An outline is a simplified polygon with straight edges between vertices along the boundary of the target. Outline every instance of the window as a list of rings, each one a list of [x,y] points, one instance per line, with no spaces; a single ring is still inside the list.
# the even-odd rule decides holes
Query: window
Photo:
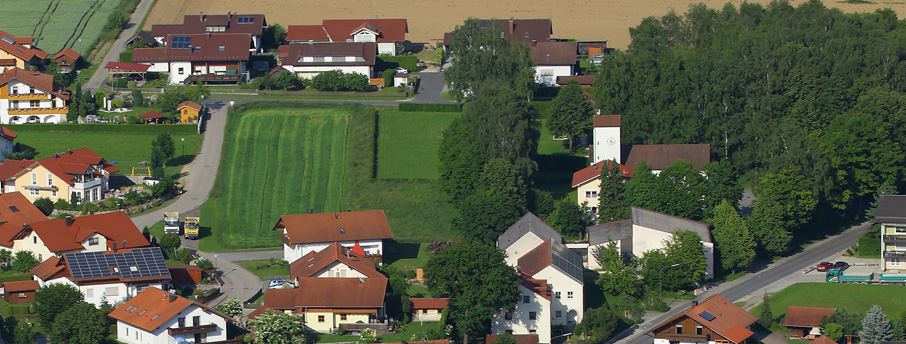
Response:
[[[240,24],[249,24],[254,23],[254,17],[250,16],[239,16],[237,19],[237,23]]]
[[[18,298],[26,298],[26,294],[24,293],[18,293]]]
[[[53,197],[56,197],[57,195],[57,190],[52,190],[51,192]]]
[[[325,316],[323,315],[318,315],[318,322],[321,323],[325,322]]]
[[[555,292],[554,295],[556,299],[560,299],[561,297],[561,292]]]
[[[126,327],[126,331],[125,331],[126,333],[127,338],[129,335],[129,327]]]
[[[524,295],[522,297],[522,303],[527,304],[530,302],[530,296]]]
[[[678,324],[679,325],[675,325],[675,333],[678,334],[682,334],[683,332],[683,326]]]
[[[14,95],[18,94],[18,86],[13,86],[11,89],[11,93]]]
[[[512,320],[512,314],[509,312],[505,312],[504,317],[505,320]]]
[[[105,295],[108,296],[119,296],[119,289],[116,287],[108,287],[107,289],[106,287]]]
[[[529,333],[533,334],[537,332],[537,330],[535,329],[531,329],[530,328]]]
[[[428,312],[428,310],[426,309],[422,309],[422,314],[427,314]]]
[[[556,311],[555,313],[555,317],[557,318],[561,318],[562,316],[562,311]]]
[[[340,314],[340,320],[344,320],[343,321],[347,320],[347,314]]]
[[[185,319],[184,317],[180,317],[181,318],[178,318],[178,327],[180,328],[185,327]]]
[[[573,297],[573,293],[572,291],[568,291],[567,293],[567,297],[568,299],[572,299]]]
[[[37,244],[37,236],[35,236],[37,235],[33,236],[33,244]]]
[[[900,264],[900,259],[898,258],[891,258],[890,263],[891,266],[899,266]]]
[[[30,106],[31,108],[35,108],[40,107],[40,100],[30,100]]]
[[[193,326],[199,326],[201,325],[200,320],[200,316],[193,316]]]
[[[218,47],[218,51],[220,52],[224,52],[225,50],[225,46],[221,45],[219,46]]]
[[[33,172],[31,175],[32,183],[33,185],[37,185],[37,173]]]
[[[91,237],[93,238],[89,238],[88,243],[89,246],[97,246],[99,241],[97,237]]]
[[[178,70],[178,74],[180,75],[184,74],[184,69],[183,67],[179,67]]]
[[[696,328],[696,335],[703,335],[703,327],[701,325],[697,325]]]
[[[597,193],[599,193],[596,191],[586,191],[586,198],[596,198],[598,197]]]
[[[31,195],[39,195],[39,190],[37,189],[31,189],[30,192]]]
[[[537,312],[529,312],[529,320],[536,320],[537,318]]]
[[[92,288],[86,288],[85,293],[86,298],[93,298],[94,296],[94,289]]]
[[[53,184],[53,178],[52,174],[48,173],[47,178],[47,184],[48,186],[52,186]]]

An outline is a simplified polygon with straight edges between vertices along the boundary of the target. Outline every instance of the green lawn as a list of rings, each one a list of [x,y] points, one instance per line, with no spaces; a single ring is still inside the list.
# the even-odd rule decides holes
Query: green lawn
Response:
[[[443,132],[455,119],[459,117],[461,113],[380,111],[379,115],[378,152],[378,179],[439,179],[439,160],[438,153]]]
[[[435,329],[437,333],[442,333],[440,322],[428,322],[420,323],[415,321],[406,325],[402,330],[397,333],[389,333],[378,337],[380,343],[411,341],[414,335],[420,337],[427,334],[431,329]],[[318,343],[357,342],[360,337],[352,335],[319,334],[317,340]]]
[[[0,13],[0,29],[15,35],[26,36],[33,36],[35,45],[52,55],[65,47],[70,47],[78,51],[84,56],[88,54],[95,44],[110,14],[122,0],[3,0],[4,9]]]
[[[277,103],[259,103],[239,106],[232,110],[228,122],[220,171],[212,198],[201,207],[202,237],[199,247],[205,251],[220,251],[234,249],[280,246],[279,233],[271,231],[272,226],[282,214],[341,210],[341,197],[346,151],[346,131],[350,110],[342,107],[295,106]]]
[[[835,308],[843,308],[858,313],[864,313],[873,305],[879,305],[887,315],[896,317],[906,311],[906,287],[894,285],[838,284],[834,283],[797,283],[770,296],[770,300],[772,313],[778,320],[782,319],[788,306],[826,307]],[[760,305],[749,312],[756,315],[760,314]]]
[[[258,260],[238,261],[236,263],[257,276],[263,280],[269,280],[275,278],[286,278],[290,276],[289,268],[285,261],[281,260],[264,259],[262,260]]]
[[[123,175],[131,173],[132,167],[140,167],[139,162],[143,161],[150,162],[151,143],[159,133],[169,133],[175,142],[175,157],[168,164],[167,173],[177,173],[184,164],[189,163],[199,149],[200,139],[195,125],[95,125],[61,124],[50,125],[42,124],[23,124],[9,127],[18,134],[16,142],[30,146],[37,150],[39,159],[50,156],[56,153],[83,147],[88,147],[108,160],[115,163]]]
[[[540,129],[540,135],[538,145],[538,155],[537,159],[538,169],[534,176],[534,181],[539,188],[552,192],[555,197],[561,198],[572,191],[571,184],[572,173],[586,166],[586,151],[578,147],[571,154],[565,141],[555,140],[547,127],[547,121],[552,110],[552,101],[532,101],[533,105],[539,113]]]
[[[10,270],[6,271],[0,271],[0,282],[2,282],[28,280],[32,279],[32,275],[28,273],[22,273]]]

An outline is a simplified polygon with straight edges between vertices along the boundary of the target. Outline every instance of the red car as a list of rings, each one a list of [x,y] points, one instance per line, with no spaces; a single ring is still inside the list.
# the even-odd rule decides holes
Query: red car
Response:
[[[819,272],[825,272],[829,269],[834,267],[834,264],[829,262],[821,262],[816,266],[816,270]]]

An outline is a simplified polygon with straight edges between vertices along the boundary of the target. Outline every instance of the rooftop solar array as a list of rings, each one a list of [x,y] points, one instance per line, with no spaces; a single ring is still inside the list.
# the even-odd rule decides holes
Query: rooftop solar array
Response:
[[[240,24],[245,24],[254,23],[254,17],[252,16],[239,16],[237,19],[237,23]]]
[[[583,265],[581,256],[577,253],[561,244],[557,243],[551,243],[552,252],[551,263],[560,270],[568,274],[581,283],[583,280]]]
[[[2,39],[3,41],[8,43],[11,44],[15,44],[15,41],[12,39],[8,37],[4,36]]]
[[[188,48],[191,42],[191,38],[188,36],[174,36],[170,45],[173,48]]]
[[[703,318],[708,321],[712,321],[717,318],[712,314],[706,311],[702,311],[699,315]]]
[[[133,249],[128,251],[112,253],[106,252],[89,252],[67,253],[64,257],[72,273],[72,277],[77,280],[113,278],[130,279],[138,279],[154,277],[164,277],[168,280],[170,275],[160,248],[150,247]]]

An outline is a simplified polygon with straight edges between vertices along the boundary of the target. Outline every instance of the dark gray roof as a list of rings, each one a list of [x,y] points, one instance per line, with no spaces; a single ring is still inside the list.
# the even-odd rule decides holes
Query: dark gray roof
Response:
[[[552,242],[551,247],[552,253],[551,262],[554,267],[574,278],[578,282],[584,285],[583,276],[583,266],[582,257],[575,251],[558,242]]]
[[[628,220],[618,220],[602,224],[598,224],[587,227],[589,245],[594,245],[619,240],[631,239],[632,233],[631,221],[627,219]]]
[[[712,242],[709,227],[707,224],[651,210],[635,207],[631,207],[632,224],[668,233],[672,233],[684,230],[692,231],[698,234],[703,242]]]
[[[563,242],[562,236],[542,220],[530,212],[528,212],[515,223],[508,228],[505,232],[498,237],[497,246],[499,249],[504,250],[517,241],[527,233],[531,232],[543,240],[550,240],[559,243]]]
[[[165,262],[161,249],[157,247],[147,247],[118,252],[87,252],[65,253],[64,257],[72,274],[72,279],[76,281],[117,278],[125,282],[131,281],[154,280],[170,280],[170,274]]]
[[[880,223],[891,223],[906,224],[906,195],[882,195],[875,213],[875,222]]]

